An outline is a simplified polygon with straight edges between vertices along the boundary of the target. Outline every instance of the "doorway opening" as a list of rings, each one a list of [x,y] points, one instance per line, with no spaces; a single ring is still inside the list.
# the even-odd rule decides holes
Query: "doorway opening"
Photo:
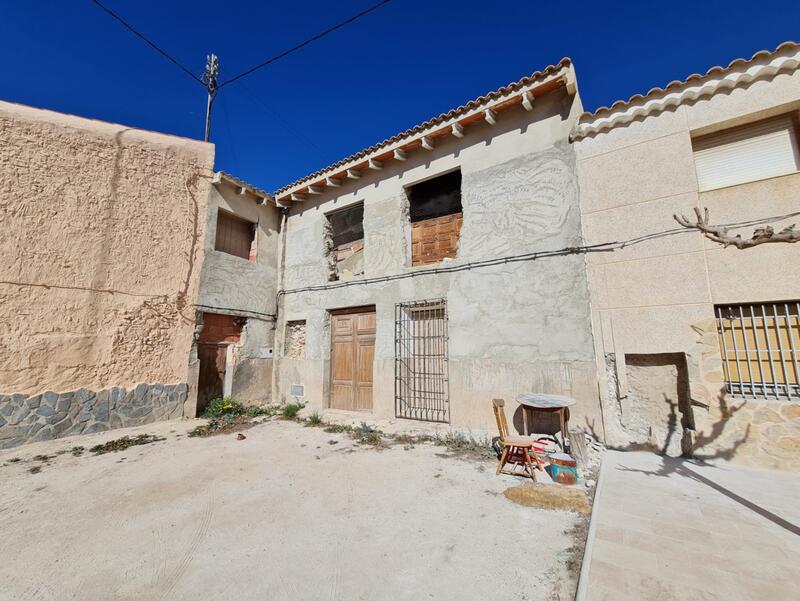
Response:
[[[233,345],[240,342],[243,324],[245,320],[239,317],[228,315],[203,313],[203,327],[198,338],[197,347],[199,366],[198,388],[196,412],[197,416],[201,415],[212,400],[229,395],[232,387],[232,373],[231,369]]]

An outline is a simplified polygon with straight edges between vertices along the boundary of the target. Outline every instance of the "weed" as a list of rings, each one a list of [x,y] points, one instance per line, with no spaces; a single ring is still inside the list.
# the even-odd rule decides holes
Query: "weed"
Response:
[[[450,454],[464,458],[469,458],[483,460],[496,459],[496,455],[491,446],[491,442],[487,439],[475,439],[471,434],[467,435],[457,432],[450,431],[443,436],[437,434],[433,439],[433,443],[438,446],[445,446]]]
[[[271,417],[278,413],[279,407],[274,405],[269,405],[265,406],[251,406],[247,408],[247,414],[252,418],[263,416]]]
[[[47,462],[56,457],[55,455],[38,454],[32,457],[32,460],[36,461]]]
[[[306,425],[312,427],[319,427],[323,425],[323,421],[321,416],[316,410],[306,419]]]
[[[352,430],[352,426],[344,424],[339,424],[331,423],[324,428],[324,432],[329,433],[338,433],[349,432]]]
[[[578,577],[581,570],[589,528],[589,515],[583,514],[576,523],[573,528],[564,532],[572,538],[573,544],[565,551],[569,554],[565,563],[568,570],[573,576]]]
[[[30,467],[28,471],[32,474],[36,474],[40,472],[41,472],[42,468],[40,465]]]
[[[243,404],[237,400],[230,397],[214,398],[206,408],[203,414],[203,417],[210,418],[216,418],[221,417],[224,415],[241,415],[246,412]]]
[[[360,444],[375,446],[377,447],[384,446],[383,436],[381,431],[369,425],[365,422],[363,422],[357,427],[352,429],[350,433],[353,439]]]
[[[288,420],[292,420],[296,419],[298,414],[302,407],[301,405],[291,403],[282,406],[280,411],[282,418]]]
[[[17,457],[15,457],[8,460],[8,463],[16,463],[21,461],[21,458]]]
[[[166,440],[155,435],[145,434],[141,434],[132,438],[128,436],[124,436],[118,439],[112,440],[102,444],[95,445],[88,450],[96,455],[121,451],[133,446],[148,444],[160,441]]]
[[[71,449],[71,451],[72,455],[76,457],[81,456],[83,453],[85,449],[83,446],[76,446]]]

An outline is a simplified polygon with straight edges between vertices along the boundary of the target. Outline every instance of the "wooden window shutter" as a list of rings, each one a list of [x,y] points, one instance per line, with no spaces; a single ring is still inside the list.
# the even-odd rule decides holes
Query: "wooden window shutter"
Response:
[[[215,250],[223,252],[246,259],[251,259],[251,248],[253,243],[255,231],[255,224],[228,213],[221,210],[218,211],[217,226],[215,244]]]

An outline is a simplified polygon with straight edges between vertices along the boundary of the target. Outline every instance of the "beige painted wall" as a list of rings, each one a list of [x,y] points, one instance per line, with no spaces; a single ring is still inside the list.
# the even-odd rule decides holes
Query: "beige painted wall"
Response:
[[[206,209],[214,150],[209,144],[41,110],[0,101],[0,308],[0,392],[36,394],[45,390],[64,391],[84,387],[94,390],[115,386],[130,387],[138,383],[185,383],[194,325],[194,302],[198,287]]]
[[[800,468],[800,421],[780,403],[748,402],[731,417],[724,417],[743,402],[719,398],[722,384],[721,360],[713,320],[713,304],[800,299],[800,245],[768,245],[746,250],[723,248],[691,230],[639,242],[614,252],[587,254],[593,323],[607,437],[610,443],[624,445],[629,440],[615,400],[610,398],[605,355],[616,354],[621,395],[627,393],[625,369],[618,359],[632,353],[684,352],[688,354],[691,390],[697,427],[698,456],[731,456],[740,461],[763,465]],[[800,211],[800,173],[699,194],[691,144],[691,137],[753,120],[800,109],[800,72],[796,71],[713,95],[576,142],[583,228],[587,244],[634,239],[644,235],[678,228],[672,213],[692,214],[693,207],[709,207],[712,223],[731,223],[783,215]],[[771,221],[777,229],[797,221],[796,217]],[[732,231],[750,236],[753,226]],[[761,409],[770,411],[765,417],[755,417]]]

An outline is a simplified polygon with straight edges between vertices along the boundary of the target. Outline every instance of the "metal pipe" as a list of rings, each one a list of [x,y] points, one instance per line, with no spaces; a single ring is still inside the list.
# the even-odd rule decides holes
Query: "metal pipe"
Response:
[[[777,381],[775,369],[772,356],[772,348],[769,339],[769,332],[766,317],[765,305],[763,304],[759,307],[761,307],[762,322],[764,327],[765,342],[766,344],[770,370],[773,386],[773,393],[777,401],[779,397],[777,390]]]
[[[766,400],[767,397],[765,385],[766,386],[763,367],[763,361],[761,355],[761,346],[758,339],[758,332],[755,320],[755,314],[753,305],[749,306],[751,318],[751,327],[753,331],[756,347],[761,385],[762,394]],[[755,390],[754,395],[755,397]]]
[[[781,337],[781,332],[778,323],[777,304],[773,303],[774,325],[778,343],[779,355],[786,395],[789,399],[791,397],[788,374]]]

